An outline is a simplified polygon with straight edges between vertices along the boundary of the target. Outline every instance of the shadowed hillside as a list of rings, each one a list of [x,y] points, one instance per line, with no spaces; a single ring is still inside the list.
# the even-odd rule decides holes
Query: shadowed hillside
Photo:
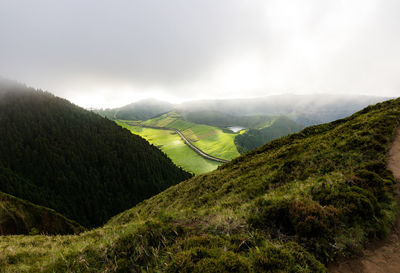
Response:
[[[44,92],[17,85],[8,85],[0,86],[0,176],[0,191],[55,210],[87,227],[92,227],[102,224],[112,216],[171,186],[191,176],[174,165],[168,157],[141,137],[130,134],[128,130],[122,129],[113,122],[74,105],[65,100]]]
[[[53,210],[43,207],[35,205],[31,203],[0,192],[0,235],[17,234],[70,234],[82,232],[84,229],[77,223],[66,218]]]
[[[304,128],[303,126],[295,122],[290,119],[283,116],[279,116],[272,121],[272,125],[263,128],[255,129],[250,129],[243,133],[236,136],[235,139],[235,144],[239,152],[242,153],[253,150],[273,140],[287,135],[293,133],[297,132]]]

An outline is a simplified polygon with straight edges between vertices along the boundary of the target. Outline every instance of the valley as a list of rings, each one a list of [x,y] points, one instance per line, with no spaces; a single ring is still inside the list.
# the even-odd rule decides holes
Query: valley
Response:
[[[257,116],[241,117],[231,117],[218,112],[198,112],[200,113],[172,111],[144,121],[135,121],[116,119],[115,122],[121,126],[130,130],[132,133],[140,135],[166,153],[177,165],[194,174],[199,174],[214,170],[222,163],[225,163],[239,155],[239,149],[242,153],[262,145],[269,141],[299,130],[304,127],[284,117]],[[187,153],[187,149],[182,149],[178,143],[184,143],[201,158],[195,159],[194,153]],[[171,142],[166,142],[166,135],[175,133],[181,136],[182,142],[178,142],[177,138],[170,137]],[[248,131],[242,126],[228,126],[234,122],[252,127]],[[219,119],[218,125],[209,125]],[[195,120],[199,118],[202,120],[195,122],[189,120]],[[187,161],[190,157],[190,163]],[[209,161],[215,161],[211,164]],[[253,135],[255,131],[257,135]],[[250,136],[248,132],[252,133]]]
[[[0,243],[0,264],[12,272],[96,272],[100,271],[123,272],[146,270],[164,272],[203,272],[210,268],[219,268],[224,272],[327,272],[326,266],[330,261],[348,257],[360,251],[369,240],[384,238],[390,233],[396,219],[397,207],[396,182],[392,173],[386,168],[388,151],[394,139],[400,120],[400,99],[370,106],[349,117],[329,123],[306,128],[299,132],[270,142],[255,150],[240,156],[221,166],[217,170],[188,179],[138,204],[132,208],[115,216],[103,226],[80,234],[54,237],[42,235],[17,237],[13,236],[2,236]],[[139,128],[143,130],[153,130],[149,128]]]
[[[19,1],[3,0],[0,6],[0,273],[400,273],[400,29],[400,1],[363,0],[342,1],[285,1],[279,0],[257,1],[226,0],[210,1],[126,1],[65,1]]]

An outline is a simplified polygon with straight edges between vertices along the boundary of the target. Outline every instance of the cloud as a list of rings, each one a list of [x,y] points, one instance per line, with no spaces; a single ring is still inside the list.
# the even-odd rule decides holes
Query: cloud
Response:
[[[397,96],[400,88],[399,70],[400,20],[396,12],[400,7],[398,1],[361,0],[335,1],[306,0],[302,1],[288,0],[248,1],[232,0],[172,1],[154,0],[145,1],[115,0],[58,1],[46,0],[2,0],[0,4],[0,74],[35,86],[44,88],[84,106],[115,106],[146,97],[155,96],[172,100],[184,100],[196,98],[257,96],[290,91],[300,93],[321,92],[358,93]]]

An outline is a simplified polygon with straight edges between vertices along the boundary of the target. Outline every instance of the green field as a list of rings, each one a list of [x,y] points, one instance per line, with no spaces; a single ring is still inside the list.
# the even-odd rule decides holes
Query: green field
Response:
[[[186,170],[195,174],[200,174],[204,173],[209,172],[216,169],[221,163],[205,159],[189,148],[177,134],[171,131],[167,130],[163,130],[147,128],[142,128],[138,126],[131,126],[121,122],[116,123],[125,128],[129,129],[132,133],[140,135],[152,144],[160,148],[163,152],[167,154],[176,165],[181,167]]]
[[[182,119],[181,115],[171,112],[142,123],[145,125],[174,128],[179,130],[196,146],[200,149],[209,154],[216,157],[230,160],[240,155],[235,145],[234,140],[236,133],[228,133],[217,127],[189,122]]]

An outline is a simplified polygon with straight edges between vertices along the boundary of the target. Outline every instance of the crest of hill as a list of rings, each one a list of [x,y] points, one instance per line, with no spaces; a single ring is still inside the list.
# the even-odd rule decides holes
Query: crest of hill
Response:
[[[369,96],[355,95],[349,96],[321,94],[303,95],[284,94],[280,95],[274,95],[265,97],[244,99],[235,99],[207,100],[186,102],[176,107],[182,111],[192,111],[196,112],[207,111],[216,111],[235,116],[250,116],[259,115],[264,116],[266,115],[271,116],[284,115],[305,126],[319,124],[343,118],[356,112],[369,105],[384,101],[390,98]]]
[[[163,190],[170,186],[192,176],[174,165],[168,157],[141,137],[134,135],[110,121],[70,103],[49,93],[36,90],[15,84],[0,86],[0,125],[0,171],[0,191],[10,194],[14,196],[55,210],[87,227],[97,226],[107,221],[110,217]]]
[[[143,100],[129,104],[120,108],[112,109],[96,110],[96,112],[103,116],[105,116],[111,119],[134,120],[134,121],[139,120],[146,120],[156,116],[170,111],[174,109],[174,105],[170,103],[153,99],[147,99]]]
[[[398,211],[394,177],[387,167],[387,154],[400,124],[400,98],[370,106],[347,118],[330,123],[309,127],[298,133],[275,140],[220,167],[216,171],[186,180],[143,202],[111,219],[104,227],[75,236],[65,236],[55,240],[49,236],[5,237],[0,243],[0,264],[12,272],[106,272],[138,272],[142,271],[169,272],[327,272],[325,264],[333,260],[358,253],[370,239],[383,238],[391,231]],[[68,253],[60,258],[59,252]]]

